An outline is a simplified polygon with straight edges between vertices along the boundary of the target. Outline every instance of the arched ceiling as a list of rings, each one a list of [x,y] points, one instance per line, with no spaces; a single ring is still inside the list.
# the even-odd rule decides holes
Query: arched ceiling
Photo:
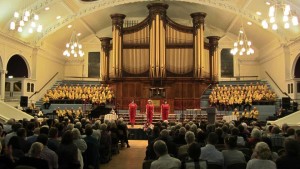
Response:
[[[65,45],[69,40],[73,30],[75,30],[80,33],[79,39],[85,41],[91,37],[111,36],[111,23],[110,14],[115,13],[121,13],[127,16],[125,20],[142,20],[149,14],[146,5],[152,2],[161,2],[169,4],[169,8],[167,11],[167,15],[174,20],[186,25],[191,25],[191,20],[190,13],[197,12],[207,12],[207,17],[205,18],[206,34],[213,35],[217,35],[223,37],[227,35],[235,40],[242,22],[247,35],[257,49],[261,49],[270,43],[276,41],[283,44],[292,42],[300,38],[300,29],[299,25],[288,30],[284,30],[281,26],[278,31],[266,30],[262,28],[261,21],[267,18],[269,5],[265,4],[267,0],[177,0],[163,0],[159,1],[149,0],[102,0],[86,2],[79,0],[2,0],[0,3],[0,30],[2,35],[11,37],[39,47],[42,43],[50,44],[59,49],[64,50]],[[43,32],[30,34],[26,32],[21,33],[9,30],[9,24],[13,17],[14,11],[22,11],[26,7],[31,9],[40,16],[40,21],[43,25]],[[300,14],[300,0],[289,0],[288,2],[296,13]],[[261,12],[262,16],[256,15],[257,11]],[[246,23],[250,21],[252,25]],[[73,25],[69,29],[68,25]],[[62,18],[57,19],[58,15]],[[49,10],[45,10],[48,6]]]

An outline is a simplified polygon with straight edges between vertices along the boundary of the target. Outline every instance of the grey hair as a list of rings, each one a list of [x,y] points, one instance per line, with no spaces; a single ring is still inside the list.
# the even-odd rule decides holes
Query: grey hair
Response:
[[[80,139],[81,138],[81,134],[79,130],[80,129],[74,128],[72,129],[73,139]]]
[[[261,131],[256,128],[254,128],[251,133],[251,137],[254,138],[260,139],[261,137]]]
[[[268,145],[264,142],[258,142],[255,147],[254,151],[256,152],[258,157],[260,158],[258,159],[264,159],[262,160],[271,159],[269,158],[273,155],[272,154]]]
[[[38,142],[34,142],[31,146],[30,150],[29,151],[29,156],[32,157],[38,157],[42,151],[44,146],[43,145],[42,143]]]
[[[179,134],[184,135],[185,135],[186,131],[185,127],[181,127],[179,130]]]
[[[168,149],[166,143],[164,141],[160,140],[159,140],[155,142],[153,146],[155,153],[159,156],[163,155],[168,153]]]
[[[106,130],[107,129],[107,125],[104,123],[100,125],[100,130]]]
[[[193,132],[189,131],[187,131],[185,135],[185,139],[188,145],[189,144],[190,144],[194,142],[195,140],[195,134]]]

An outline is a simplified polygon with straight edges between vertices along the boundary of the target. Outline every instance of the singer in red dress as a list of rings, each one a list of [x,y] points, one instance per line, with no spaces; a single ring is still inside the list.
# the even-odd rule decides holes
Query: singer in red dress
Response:
[[[152,124],[153,115],[154,111],[154,106],[151,100],[148,100],[148,105],[147,103],[146,108],[147,122],[148,124]]]
[[[134,127],[136,114],[137,106],[137,105],[134,101],[133,99],[132,101],[129,105],[129,109],[130,121],[132,127]]]
[[[161,106],[161,113],[162,119],[163,121],[168,120],[169,110],[170,110],[170,106],[167,102],[166,99],[163,104]]]

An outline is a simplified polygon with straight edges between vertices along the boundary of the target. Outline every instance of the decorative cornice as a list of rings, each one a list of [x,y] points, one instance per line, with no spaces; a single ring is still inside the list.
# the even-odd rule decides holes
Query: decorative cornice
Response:
[[[189,15],[193,18],[193,26],[194,30],[198,29],[201,25],[204,25],[205,18],[207,14],[203,12],[195,12],[197,13],[193,13]]]
[[[110,47],[110,41],[113,39],[109,37],[102,37],[100,38],[99,38],[101,42],[101,46],[104,52],[106,57],[109,57]]]

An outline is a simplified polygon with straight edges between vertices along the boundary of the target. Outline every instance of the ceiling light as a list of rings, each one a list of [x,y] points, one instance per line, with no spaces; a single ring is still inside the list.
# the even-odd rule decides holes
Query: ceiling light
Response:
[[[252,25],[252,22],[248,21],[247,23],[248,25]]]
[[[81,36],[81,33],[77,33],[77,36]]]
[[[271,3],[267,1],[266,4],[266,5],[270,5]]]
[[[292,26],[296,26],[300,23],[298,23],[298,18],[295,13],[291,10],[291,6],[284,0],[280,1],[272,0],[273,1],[269,2],[270,4],[268,16],[269,16],[269,19],[265,19],[262,21],[262,25],[264,29],[266,29],[270,27],[268,25],[270,24],[272,29],[275,30],[276,30],[279,28],[279,24],[280,25],[286,29],[288,29]]]
[[[233,55],[239,54],[240,55],[244,55],[246,52],[246,55],[249,55],[254,54],[254,51],[252,47],[250,46],[252,45],[251,41],[248,40],[244,29],[243,25],[241,25],[239,32],[237,41],[234,42],[234,47],[235,48],[231,49],[230,53]]]
[[[57,16],[56,18],[57,20],[62,18],[60,17],[62,16]]]
[[[47,12],[50,8],[51,7],[45,7],[45,9]]]
[[[69,57],[72,55],[73,55],[73,57],[77,58],[79,55],[79,57],[83,57],[84,55],[84,53],[82,49],[82,44],[79,43],[78,36],[76,36],[76,32],[75,29],[72,33],[70,40],[66,45],[66,49],[63,53],[64,56]]]
[[[257,11],[256,14],[260,16],[263,14],[259,11]]]
[[[70,28],[73,26],[71,25],[66,26],[69,28]]]
[[[39,32],[43,31],[42,30],[42,25],[38,23],[39,19],[39,15],[34,12],[33,10],[26,8],[21,10],[19,10],[23,12],[16,11],[14,12],[12,21],[10,23],[10,30],[16,30],[21,33],[22,32],[26,29],[29,33],[33,33],[34,31]]]

